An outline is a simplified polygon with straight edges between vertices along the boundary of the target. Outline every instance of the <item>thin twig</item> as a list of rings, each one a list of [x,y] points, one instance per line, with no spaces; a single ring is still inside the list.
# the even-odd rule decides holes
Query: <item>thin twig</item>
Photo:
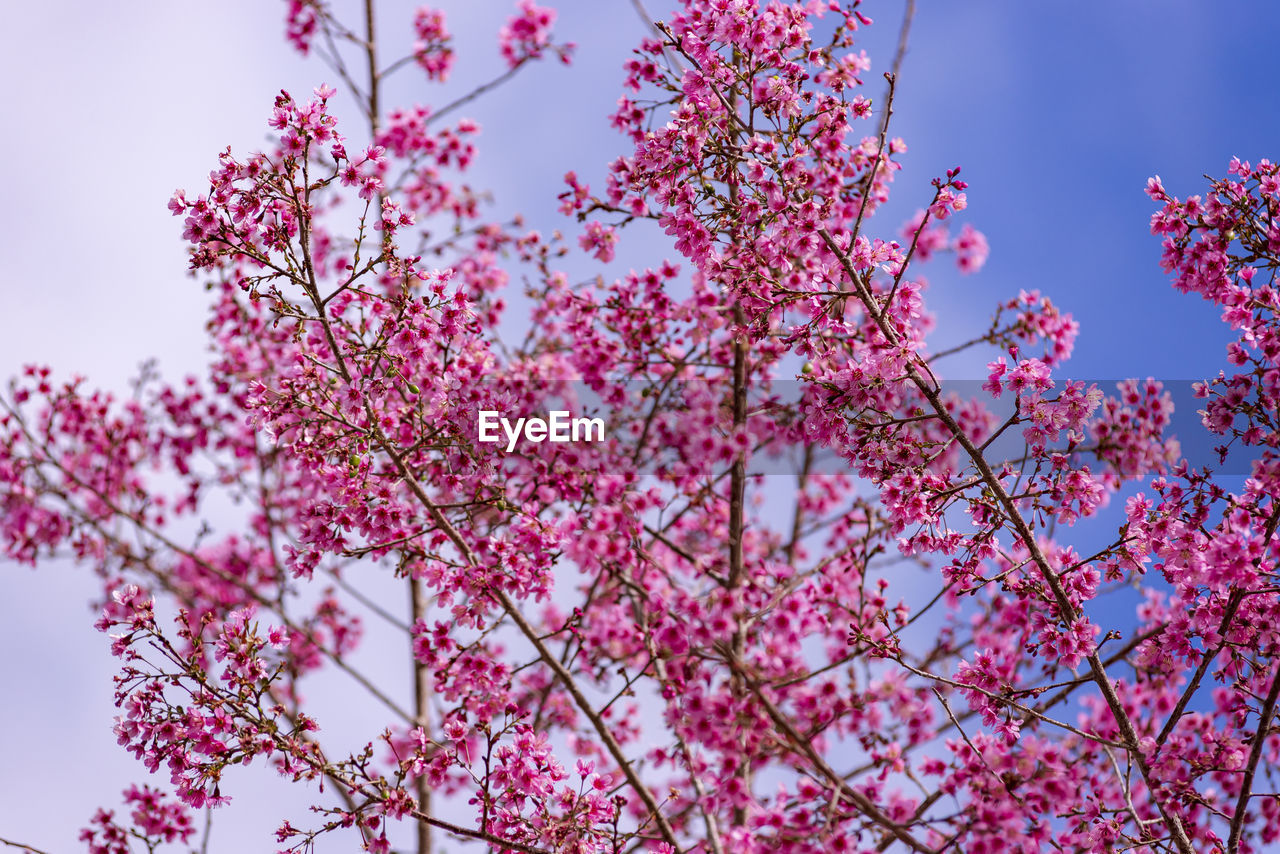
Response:
[[[899,38],[890,73],[894,82],[898,79],[908,46],[909,34],[915,13],[915,0],[907,0],[903,19],[899,33]],[[881,135],[886,132],[891,111],[886,109],[882,118]],[[890,102],[889,92],[886,94],[886,105]],[[894,84],[890,81],[889,85],[891,94],[891,88]]]
[[[664,32],[658,27],[653,18],[644,6],[642,0],[631,0],[631,5],[646,27],[658,37],[659,43],[663,42]],[[662,53],[674,71],[683,76],[685,69],[679,58],[670,52],[663,43]]]
[[[447,104],[428,116],[424,121],[424,125],[429,125],[437,121],[446,115],[464,106],[489,91],[504,83],[514,77],[525,64],[525,60],[520,60],[516,65],[497,77],[477,87],[465,95]]]
[[[206,806],[205,811],[205,824],[201,842],[201,854],[208,854],[209,842],[210,842],[212,825],[212,806]]]
[[[20,849],[35,854],[47,854],[46,852],[31,846],[16,842],[11,841],[0,837],[0,844]]]

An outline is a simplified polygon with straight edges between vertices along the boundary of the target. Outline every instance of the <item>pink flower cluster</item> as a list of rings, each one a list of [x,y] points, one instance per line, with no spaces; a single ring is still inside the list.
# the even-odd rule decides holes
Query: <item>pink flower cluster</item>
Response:
[[[901,234],[906,241],[914,244],[916,259],[927,262],[934,254],[946,250],[954,251],[957,265],[962,273],[974,273],[981,269],[989,255],[989,245],[985,236],[970,224],[966,223],[957,237],[951,238],[947,227],[940,224],[925,224],[926,212],[920,209],[903,228]]]
[[[130,812],[131,826],[123,826],[116,821],[114,812],[101,809],[95,814],[90,827],[81,830],[79,840],[84,843],[90,854],[131,854],[131,839],[140,839],[152,851],[157,846],[176,842],[187,843],[196,831],[188,810],[182,803],[170,801],[162,792],[149,786],[130,785],[123,792],[124,803],[133,807]]]
[[[553,42],[551,31],[557,15],[554,9],[537,5],[533,0],[518,0],[519,13],[508,20],[499,33],[500,51],[509,68],[513,69],[528,61],[542,57],[545,51],[549,50],[555,53],[563,63],[569,64],[573,44],[558,45]]]
[[[445,16],[443,11],[422,6],[415,12],[413,26],[417,40],[414,44],[414,57],[416,62],[424,71],[429,79],[444,82],[447,78],[456,58],[451,45],[451,37],[446,28]]]
[[[481,192],[457,177],[474,162],[479,126],[439,119],[491,85],[444,106],[381,107],[378,68],[366,84],[367,140],[347,149],[323,86],[304,104],[281,92],[271,113],[272,151],[219,158],[205,194],[173,196],[195,271],[212,289],[210,378],[169,387],[147,373],[123,402],[32,366],[0,400],[0,546],[29,564],[69,550],[102,578],[102,627],[118,657],[116,738],[153,774],[167,774],[176,802],[145,786],[126,791],[133,828],[102,811],[83,837],[92,852],[191,842],[190,809],[226,805],[241,765],[263,759],[285,779],[325,786],[306,827],[284,822],[276,842],[301,853],[330,832],[367,851],[389,851],[412,833],[425,853],[438,831],[502,852],[809,854],[834,851],[1258,851],[1277,841],[1277,806],[1266,795],[1280,763],[1277,711],[1280,350],[1276,289],[1280,171],[1237,161],[1204,198],[1177,199],[1152,180],[1165,265],[1181,288],[1214,302],[1234,335],[1227,372],[1197,387],[1223,461],[1248,460],[1242,485],[1180,459],[1169,396],[1157,381],[1125,381],[1114,398],[1064,374],[1079,327],[1048,297],[1028,291],[994,305],[991,323],[951,350],[937,351],[922,264],[949,250],[966,273],[983,266],[987,240],[967,222],[970,185],[952,168],[920,196],[922,211],[895,240],[875,236],[876,216],[899,181],[905,144],[872,118],[887,114],[898,82],[871,85],[858,2],[685,0],[623,66],[624,94],[612,119],[625,149],[593,182],[569,172],[560,202],[576,231],[485,220]],[[565,447],[540,442],[500,454],[477,438],[478,412],[540,413],[558,407],[608,415],[608,440]],[[526,0],[499,36],[508,76],[537,56],[569,54],[551,35],[554,13]],[[310,687],[323,669],[379,710],[355,739],[321,730]],[[442,14],[418,10],[413,51],[382,71],[414,66],[443,81],[455,57]],[[636,220],[667,236],[673,256],[613,278],[569,272],[607,268]],[[288,4],[294,46],[350,43],[327,7]],[[407,660],[387,685],[354,654],[373,620]],[[970,349],[989,365],[983,389],[960,395],[944,383],[945,356]],[[1152,478],[1126,498],[1119,528],[1068,544],[1130,478]],[[511,280],[527,288],[529,322],[514,335],[503,297]]]

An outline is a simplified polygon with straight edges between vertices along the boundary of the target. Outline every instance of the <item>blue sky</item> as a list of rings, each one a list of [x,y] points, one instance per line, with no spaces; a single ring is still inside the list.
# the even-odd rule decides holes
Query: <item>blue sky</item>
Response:
[[[1153,204],[1142,192],[1148,176],[1160,173],[1170,191],[1182,196],[1203,191],[1205,173],[1221,176],[1231,155],[1255,161],[1280,149],[1280,98],[1269,72],[1280,24],[1277,6],[1261,2],[1214,5],[1188,2],[1042,3],[921,3],[901,86],[895,128],[912,147],[904,185],[958,164],[971,184],[969,218],[991,239],[992,255],[983,274],[935,288],[933,298],[963,314],[972,310],[972,296],[998,298],[1022,288],[1038,287],[1078,319],[1083,329],[1067,372],[1081,377],[1106,378],[1148,374],[1171,379],[1196,378],[1219,367],[1225,338],[1215,310],[1174,292],[1158,265],[1159,243],[1147,230]]]
[[[930,178],[957,164],[971,184],[967,216],[991,241],[991,258],[981,274],[964,278],[935,263],[929,300],[939,317],[940,346],[986,320],[993,305],[1023,288],[1042,290],[1081,322],[1081,335],[1067,373],[1084,378],[1156,377],[1191,380],[1218,371],[1225,336],[1214,309],[1173,291],[1158,265],[1159,243],[1147,231],[1153,205],[1142,192],[1147,176],[1158,173],[1179,196],[1202,191],[1205,173],[1221,175],[1230,156],[1280,158],[1280,98],[1270,68],[1280,33],[1280,8],[1270,2],[921,2],[899,88],[893,132],[910,144],[892,208],[876,220],[879,234],[895,234],[903,218],[928,200]],[[75,8],[20,3],[10,10],[0,40],[4,134],[0,134],[0,289],[4,299],[0,370],[7,375],[36,360],[120,389],[142,359],[155,356],[170,376],[201,371],[204,292],[187,278],[179,225],[164,207],[176,186],[199,191],[219,151],[229,144],[241,152],[262,145],[272,97],[282,86],[300,94],[335,75],[290,53],[281,40],[284,3],[158,4],[129,0]],[[99,804],[113,804],[136,769],[110,738],[112,663],[84,605],[95,587],[88,577],[67,567],[5,568],[7,594],[0,608],[0,680],[6,696],[0,710],[0,835],[54,851],[73,851],[75,834]],[[580,44],[575,65],[538,67],[473,111],[485,128],[473,183],[494,189],[500,211],[523,210],[543,229],[568,226],[554,211],[563,173],[571,168],[598,184],[608,161],[626,150],[605,119],[620,91],[620,64],[642,32],[629,0],[576,0],[560,3],[562,35]],[[494,35],[514,3],[444,2],[462,53],[451,90],[425,89],[407,75],[387,100],[437,102],[500,70]],[[273,807],[217,827],[214,850],[262,850],[262,836],[281,816]],[[902,3],[868,0],[864,9],[879,21],[866,33],[875,75],[889,63]],[[610,273],[660,259],[648,242],[624,247]],[[385,31],[403,44],[411,8],[387,6]],[[950,376],[975,376],[985,356],[952,366]]]

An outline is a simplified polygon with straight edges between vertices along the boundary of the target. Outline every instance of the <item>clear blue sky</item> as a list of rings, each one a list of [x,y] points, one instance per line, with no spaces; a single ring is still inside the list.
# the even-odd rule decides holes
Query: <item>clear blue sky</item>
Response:
[[[1080,321],[1083,329],[1068,372],[1086,379],[1146,375],[1185,380],[1217,372],[1225,339],[1214,310],[1170,289],[1147,225],[1153,206],[1141,191],[1148,176],[1159,172],[1172,193],[1200,192],[1204,173],[1221,175],[1230,156],[1280,158],[1280,95],[1270,66],[1280,39],[1280,7],[1270,2],[921,2],[900,86],[894,131],[910,144],[892,213],[877,219],[884,234],[928,199],[929,178],[959,164],[970,183],[968,220],[987,233],[992,255],[982,274],[963,278],[936,264],[930,296],[944,342],[985,321],[992,305],[1024,288],[1040,288]],[[120,388],[142,358],[155,355],[172,375],[200,369],[203,293],[187,278],[178,225],[164,206],[176,186],[198,191],[223,146],[243,151],[261,145],[273,93],[283,86],[301,93],[335,75],[290,54],[281,39],[284,3],[124,3],[65,7],[19,4],[8,10],[0,42],[4,134],[0,135],[0,286],[4,299],[0,367],[5,375],[32,359]],[[75,833],[98,804],[112,804],[135,769],[109,737],[111,662],[84,606],[94,586],[82,572],[5,567],[7,592],[0,622],[0,790],[0,835],[54,851],[75,850]],[[575,0],[559,4],[563,34],[581,45],[574,68],[540,67],[475,110],[485,129],[473,182],[494,189],[501,210],[523,209],[543,229],[566,225],[554,212],[562,176],[569,167],[598,184],[605,164],[625,148],[605,119],[619,93],[620,65],[641,29],[628,0]],[[493,36],[514,3],[444,2],[463,49],[457,84],[485,79],[500,68]],[[260,835],[279,819],[273,788],[263,790],[266,812],[215,832],[214,850],[266,850]],[[868,0],[864,9],[879,21],[866,35],[876,75],[889,61],[902,3]],[[652,246],[624,246],[616,266],[657,262]],[[389,101],[443,100],[440,91],[414,85],[397,89]],[[384,16],[388,34],[395,14],[407,25],[411,3]],[[955,367],[971,377],[985,358]]]

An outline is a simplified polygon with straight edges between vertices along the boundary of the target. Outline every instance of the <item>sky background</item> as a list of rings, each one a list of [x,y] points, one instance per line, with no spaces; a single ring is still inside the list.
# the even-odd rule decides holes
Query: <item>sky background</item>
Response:
[[[1066,373],[1091,380],[1150,375],[1179,381],[1213,375],[1223,364],[1224,329],[1211,307],[1175,292],[1158,266],[1159,244],[1147,231],[1153,205],[1141,190],[1157,172],[1175,195],[1202,192],[1205,174],[1223,175],[1228,158],[1280,157],[1280,99],[1271,68],[1280,33],[1280,9],[1272,2],[921,2],[899,87],[892,132],[909,142],[892,207],[873,221],[872,234],[894,236],[904,218],[929,200],[929,179],[958,164],[970,183],[968,221],[988,235],[992,256],[981,274],[964,277],[935,262],[928,299],[939,320],[938,349],[985,324],[997,301],[1036,287],[1079,320],[1083,330]],[[301,95],[336,77],[317,61],[301,59],[283,43],[283,2],[159,3],[125,0],[110,4],[10,4],[1,37],[0,139],[0,374],[36,361],[120,390],[144,359],[155,357],[169,378],[203,370],[204,291],[187,276],[180,224],[164,207],[175,187],[201,192],[219,151],[229,145],[239,154],[264,145],[272,97],[282,87]],[[88,573],[57,564],[38,569],[0,565],[5,581],[0,632],[0,835],[56,853],[78,849],[74,838],[98,805],[115,806],[123,786],[142,775],[110,737],[112,660],[85,604],[97,589]],[[565,170],[601,186],[606,163],[627,149],[606,118],[620,92],[621,64],[644,31],[629,0],[574,0],[560,3],[560,35],[579,44],[574,66],[537,66],[472,110],[484,129],[471,182],[495,191],[495,214],[521,210],[540,228],[571,227],[554,213]],[[407,71],[388,92],[387,104],[442,103],[501,70],[495,35],[514,4],[479,0],[441,4],[458,39],[459,64],[450,86],[428,88]],[[234,819],[216,825],[212,851],[269,850],[270,832],[287,813],[298,819],[302,793],[252,773],[244,778]],[[878,23],[865,33],[876,97],[897,36],[902,2],[868,0],[863,7]],[[407,47],[413,5],[388,3],[380,22],[388,43]],[[609,275],[661,260],[662,246],[626,239]],[[952,377],[975,377],[988,354],[947,366]],[[654,15],[666,16],[661,3],[646,0]]]

